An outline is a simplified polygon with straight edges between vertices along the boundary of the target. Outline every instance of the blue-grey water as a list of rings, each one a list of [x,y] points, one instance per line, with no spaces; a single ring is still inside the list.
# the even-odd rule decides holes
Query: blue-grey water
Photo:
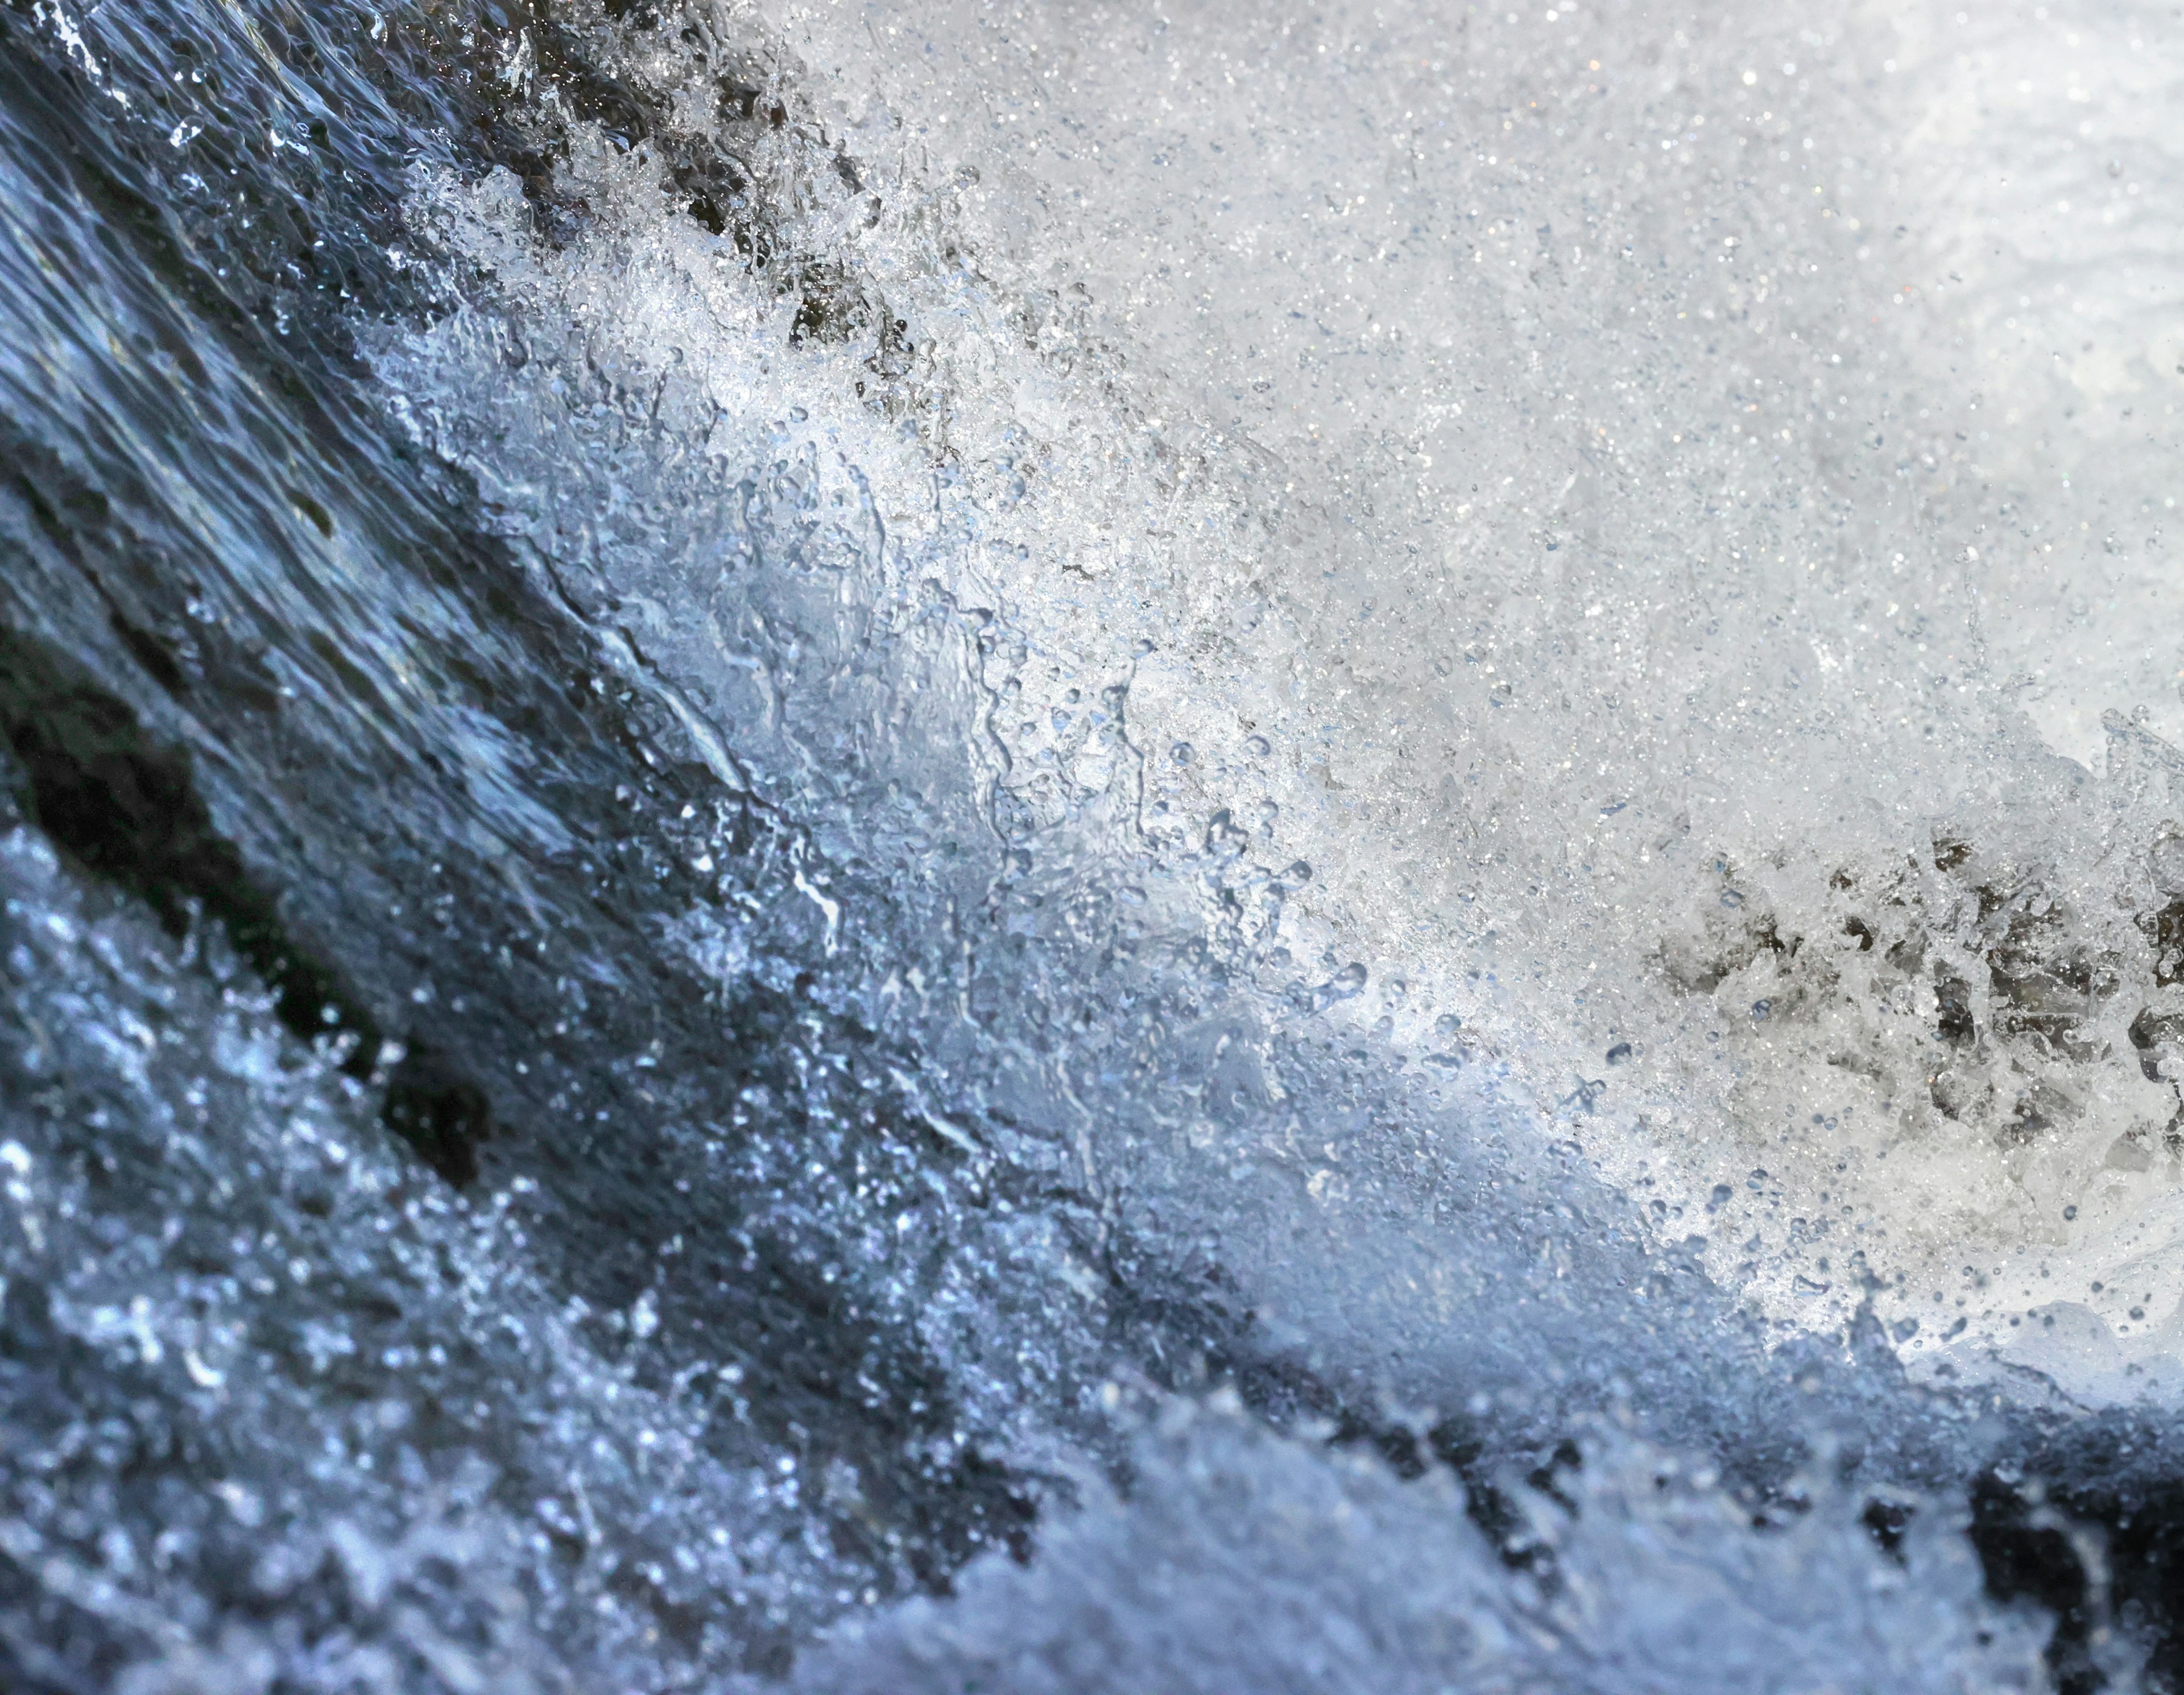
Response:
[[[2180,386],[2176,20],[2155,7],[1691,17],[1644,4],[1531,10],[653,5],[37,0],[0,12],[0,1684],[37,1695],[307,1692],[2169,1690],[2184,1673],[2184,713],[2170,565]]]

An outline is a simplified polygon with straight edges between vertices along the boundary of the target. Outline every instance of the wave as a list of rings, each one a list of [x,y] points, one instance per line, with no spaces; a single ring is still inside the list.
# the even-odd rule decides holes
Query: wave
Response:
[[[1627,8],[1299,18],[665,9],[39,8],[9,24],[6,311],[8,1044],[5,1648],[25,1688],[939,1687],[1574,1687],[2127,1685],[2165,1660],[2176,1088],[2169,1071],[2176,770],[2158,659],[2113,659],[2163,601],[2164,24],[1729,18],[1699,31]],[[2114,259],[2056,265],[1998,170],[2029,157]],[[2078,358],[2027,359],[2061,299],[2097,334]]]

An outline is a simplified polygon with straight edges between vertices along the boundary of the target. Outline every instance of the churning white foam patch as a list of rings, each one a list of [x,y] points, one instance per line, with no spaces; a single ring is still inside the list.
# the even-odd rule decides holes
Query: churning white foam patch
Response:
[[[1701,22],[1631,6],[1262,9],[788,8],[766,22],[796,57],[806,104],[747,168],[793,186],[792,239],[895,320],[826,339],[661,192],[644,156],[598,146],[571,168],[596,225],[556,253],[532,242],[510,181],[431,190],[448,238],[587,364],[655,396],[677,453],[602,462],[543,361],[526,377],[475,313],[387,352],[401,390],[447,397],[436,435],[543,556],[596,570],[718,697],[753,781],[828,787],[844,839],[889,782],[949,794],[1094,878],[1193,849],[1220,823],[1290,898],[1250,955],[1262,989],[1427,1069],[1501,1063],[1549,1136],[1577,1140],[1660,1243],[1703,1236],[1708,1267],[1789,1328],[1835,1328],[1869,1298],[1914,1365],[2014,1360],[2098,1399],[2161,1389],[2183,1289],[2176,1275],[2184,920],[2164,858],[2184,815],[2167,532],[2175,527],[2176,305],[2174,22],[2154,11],[1875,9],[1815,21],[1755,6]],[[855,566],[804,584],[784,647],[777,586],[731,592],[678,464],[808,464],[811,501]],[[991,611],[1001,639],[978,677],[880,693],[944,702],[863,764],[828,752],[845,675],[915,628],[929,597]],[[661,41],[638,68],[667,86],[694,75]]]

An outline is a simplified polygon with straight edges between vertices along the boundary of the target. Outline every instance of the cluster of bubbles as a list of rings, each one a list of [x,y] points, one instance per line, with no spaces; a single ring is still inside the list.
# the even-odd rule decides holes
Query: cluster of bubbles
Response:
[[[0,1663],[38,1690],[672,1687],[2025,1688],[2132,1677],[2167,1627],[2085,1535],[2013,1453],[2174,1401],[2184,762],[2127,632],[2163,610],[2170,436],[2162,20],[1669,19],[1618,8],[1057,19],[950,5],[762,19],[723,5],[580,4],[415,14],[173,7],[126,19],[44,5],[9,37],[8,403],[6,932]],[[1986,174],[2015,156],[1972,119],[2003,62],[2025,72],[2008,145],[2091,192],[2107,261],[2058,267]],[[2160,1488],[2145,1437],[2118,1438],[2098,1500],[2122,1520]],[[2096,340],[2042,364],[2061,297]],[[2084,603],[2059,636],[2036,599],[2064,572]]]

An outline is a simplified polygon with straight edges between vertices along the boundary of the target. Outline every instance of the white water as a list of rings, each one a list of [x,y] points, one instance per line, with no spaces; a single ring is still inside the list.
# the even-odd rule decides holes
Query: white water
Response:
[[[783,675],[676,518],[680,457],[729,464],[808,453],[839,502],[861,477],[887,538],[875,577],[838,590],[845,620],[931,592],[995,609],[1013,644],[986,664],[1011,819],[1076,854],[1173,855],[1225,808],[1270,875],[1301,859],[1313,875],[1255,951],[1264,990],[1368,974],[1329,1014],[1413,1064],[1500,1062],[1548,1136],[1573,1136],[1660,1241],[1705,1233],[1709,1269],[1787,1325],[1840,1327],[1869,1271],[1909,1359],[2029,1363],[2096,1400],[2174,1384],[2178,1092],[2159,1065],[2156,843],[2184,807],[2120,774],[2184,729],[2172,620],[2178,238],[2157,209],[2177,183],[2173,21],[2154,9],[1861,12],[1815,26],[1759,10],[1703,24],[1624,8],[1265,14],[968,7],[793,8],[771,19],[805,102],[758,167],[804,185],[797,242],[886,298],[916,351],[883,405],[871,333],[824,348],[655,187],[647,158],[600,148],[578,170],[598,226],[560,255],[515,235],[513,186],[420,190],[522,317],[567,324],[590,360],[688,415],[671,454],[583,478],[549,373],[509,378],[474,314],[387,354],[398,387],[452,396],[437,436],[548,554],[631,497],[667,533],[595,558],[609,591],[637,600],[773,783],[846,782],[819,739],[842,709],[820,670]],[[1114,744],[1083,736],[1087,709],[1122,681],[1145,784],[1134,828],[1067,823],[1112,785]],[[908,737],[916,781],[974,788],[992,752],[956,709],[953,765]],[[671,86],[691,69],[663,40],[639,71]],[[1960,999],[1972,1034],[1945,1041],[1937,992]],[[872,791],[844,786],[844,831],[858,830]],[[854,158],[860,193],[811,161]]]
[[[504,43],[509,126],[574,137],[554,182],[417,165],[394,267],[438,303],[425,321],[356,312],[385,419],[474,481],[488,521],[600,666],[548,689],[630,709],[626,742],[576,755],[493,692],[537,631],[465,674],[466,610],[388,565],[341,489],[259,496],[250,437],[226,444],[240,538],[188,617],[299,653],[328,614],[266,583],[339,584],[340,635],[387,688],[386,770],[456,776],[390,791],[357,867],[323,866],[325,796],[270,783],[264,855],[365,880],[393,937],[354,948],[420,1038],[514,1042],[472,1074],[536,1113],[456,1198],[386,1141],[370,1082],[287,1034],[216,938],[166,936],[8,814],[11,1203],[0,1314],[80,1378],[43,1400],[0,1528],[8,1614],[40,1645],[74,1619],[140,1691],[377,1687],[730,1687],[756,1666],[824,1688],[2036,1688],[2048,1620],[1982,1587],[1959,1497],[2023,1419],[2184,1397],[2184,645],[2171,634],[2180,334],[2176,19],[2150,7],[1683,15],[1649,7],[1277,11],[878,4],[569,12],[562,22],[624,83],[668,99],[677,135],[627,143],[582,120],[522,27]],[[766,264],[662,176],[692,136],[733,162]],[[171,1465],[120,1508],[125,1448],[45,1485],[120,1409],[168,1420]],[[442,852],[530,906],[521,992],[510,948],[460,931]],[[1473,1517],[1447,1470],[1399,1481],[1359,1436],[1474,1443]],[[983,1464],[1038,1512],[1014,1564],[975,1514]],[[346,675],[277,720],[298,747],[360,711]],[[17,389],[125,413],[60,358],[25,357]],[[649,774],[689,756],[728,798],[666,816]],[[259,766],[192,742],[224,828]],[[616,812],[554,814],[555,784],[627,767]],[[2140,1647],[2097,1627],[2084,1654],[2126,1684]],[[25,323],[50,303],[36,262],[0,271]],[[1873,1490],[1911,1514],[1892,1553],[1861,1517]],[[569,1243],[638,1259],[572,1275]]]

